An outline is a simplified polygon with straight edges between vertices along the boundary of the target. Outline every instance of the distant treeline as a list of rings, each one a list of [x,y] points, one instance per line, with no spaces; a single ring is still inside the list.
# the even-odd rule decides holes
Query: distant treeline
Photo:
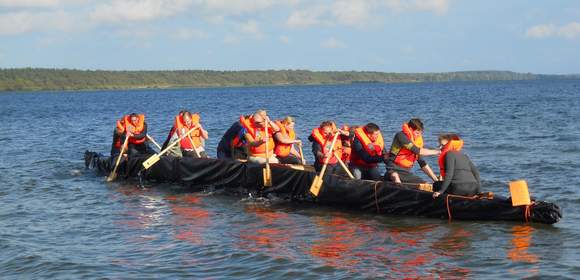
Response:
[[[24,68],[20,69],[0,69],[0,91],[70,90],[128,89],[154,88],[203,87],[267,86],[272,85],[302,85],[325,84],[368,83],[393,83],[471,81],[522,80],[553,79],[579,79],[580,75],[544,75],[528,73],[519,73],[507,71],[472,71],[437,73],[396,73],[347,71],[341,72],[324,72],[301,70],[232,71],[189,70],[169,71],[114,71],[58,69]]]

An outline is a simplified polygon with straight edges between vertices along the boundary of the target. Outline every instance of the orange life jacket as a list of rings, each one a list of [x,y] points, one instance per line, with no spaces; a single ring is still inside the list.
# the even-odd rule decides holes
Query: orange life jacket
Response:
[[[283,158],[289,156],[290,153],[292,149],[293,144],[286,144],[278,142],[276,142],[275,145],[275,153],[278,157],[282,157]],[[292,140],[296,139],[295,131],[292,129],[286,129],[285,125],[281,122],[276,120],[276,124],[280,127],[280,133],[285,136]]]
[[[254,140],[263,139],[267,136],[264,135],[265,129],[258,129],[254,124],[253,116],[248,117],[240,116],[240,122],[247,132],[251,135]],[[266,142],[258,146],[248,146],[248,151],[250,156],[266,158]],[[273,137],[273,131],[271,127],[268,127],[268,139],[267,143],[268,149],[268,155],[271,156],[274,154],[275,143]]]
[[[439,157],[438,161],[440,169],[440,174],[444,179],[445,175],[445,162],[444,162],[446,154],[450,151],[461,151],[462,148],[464,143],[463,140],[459,139],[455,139],[448,142],[443,148]]]
[[[415,154],[410,150],[402,146],[394,161],[394,163],[404,168],[412,168],[414,162],[418,160],[418,155]],[[415,146],[422,148],[423,146],[423,140],[422,136],[414,137],[413,130],[409,127],[407,123],[404,123],[402,127],[402,131]]]
[[[381,133],[376,141],[371,141],[364,127],[360,127],[355,130],[355,137],[359,140],[362,145],[364,150],[371,156],[382,156],[384,147],[384,141]],[[363,160],[358,153],[354,152],[351,156],[351,161],[354,165],[363,167],[368,168],[372,168],[377,166],[377,163],[369,163]]]
[[[311,134],[312,138],[322,147],[322,154],[326,154],[330,147],[331,146],[333,137],[329,139],[326,138],[323,133],[323,130],[319,128],[314,128]],[[331,164],[335,164],[338,162],[335,154],[341,154],[342,146],[338,138],[334,147],[334,151],[331,156],[328,163]],[[322,164],[324,163],[324,158],[319,158],[316,154],[315,156],[318,162]],[[334,129],[333,129],[333,135],[338,132]]]
[[[180,144],[181,148],[185,150],[193,150],[192,140],[195,147],[200,148],[203,144],[201,136],[201,128],[197,128],[189,133],[189,137],[184,137],[186,138],[181,139]],[[183,134],[183,133],[188,131],[200,122],[200,118],[198,114],[192,114],[191,125],[187,126],[181,115],[175,116],[174,126],[176,129],[177,134],[180,138]]]
[[[121,135],[121,134],[125,133],[125,123],[124,118],[121,119],[116,121],[116,131],[117,135]],[[116,137],[116,141],[115,141],[114,145],[116,149],[120,149],[124,140],[125,139],[121,139],[121,137]]]
[[[124,119],[125,127],[132,126],[134,127],[133,132],[133,134],[139,134],[143,131],[144,127],[144,123],[145,117],[143,114],[139,114],[138,116],[137,114],[138,119],[137,123],[133,124],[130,119],[131,119],[130,115],[128,115],[124,116]],[[128,142],[132,144],[141,144],[145,142],[146,140],[146,136],[141,139],[137,139],[133,137],[129,137],[129,138]]]

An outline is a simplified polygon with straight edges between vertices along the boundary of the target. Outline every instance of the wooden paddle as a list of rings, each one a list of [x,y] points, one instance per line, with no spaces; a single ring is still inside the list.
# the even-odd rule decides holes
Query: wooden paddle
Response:
[[[342,160],[339,155],[336,154],[336,151],[334,154],[340,164],[346,173],[349,175],[350,179],[355,179],[355,178],[346,165]]]
[[[321,170],[319,175],[315,176],[310,188],[310,192],[316,197],[317,197],[320,191],[323,181],[323,177],[327,167],[329,161],[331,157],[327,157],[324,162],[324,164]],[[338,137],[339,133],[337,132],[333,139],[331,144],[330,151],[332,153],[335,144]]]
[[[298,144],[299,148],[299,152],[301,159],[302,165],[306,165],[306,162],[303,154],[302,143],[303,142],[299,142]]]
[[[163,150],[161,151],[157,154],[153,155],[146,160],[142,164],[145,169],[148,169],[160,160],[160,157],[176,145],[192,131],[196,128],[195,127],[190,130],[184,135],[183,135],[175,141],[169,145]]]
[[[264,132],[265,132],[265,138],[266,142],[265,144],[266,152],[265,150],[266,160],[266,165],[264,170],[263,168],[263,172],[264,186],[267,187],[271,187],[272,185],[271,171],[269,161],[269,155],[268,148],[269,150],[268,144],[269,140],[268,129],[268,120],[266,120],[266,124]]]
[[[109,176],[108,176],[106,180],[107,182],[111,182],[115,180],[117,176],[117,174],[116,172],[120,162],[121,158],[122,158],[128,143],[129,138],[129,134],[127,133],[123,144],[118,157],[116,161],[115,165]]]
[[[151,136],[147,135],[146,134],[147,139],[151,142],[160,150],[162,150],[162,148]]]
[[[197,158],[201,158],[200,153],[197,151],[197,147],[196,147],[194,142],[192,138],[191,137],[190,133],[188,133],[186,134],[191,143],[195,153],[197,157]],[[198,127],[197,125],[193,128],[197,128]]]

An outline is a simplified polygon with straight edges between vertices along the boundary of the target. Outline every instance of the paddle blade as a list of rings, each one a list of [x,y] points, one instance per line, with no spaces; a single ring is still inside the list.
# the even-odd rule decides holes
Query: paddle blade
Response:
[[[311,185],[310,189],[310,193],[316,197],[317,197],[319,193],[323,182],[322,178],[317,175],[314,179]]]
[[[156,154],[147,159],[143,164],[142,164],[145,169],[149,169],[149,168],[160,160],[160,156]]]
[[[107,182],[111,182],[115,180],[117,176],[116,172],[112,172],[107,178],[106,180]]]
[[[511,195],[512,203],[513,206],[515,206],[530,205],[531,203],[527,182],[524,180],[520,180],[516,181],[513,181],[509,183],[509,187]]]
[[[264,167],[263,172],[264,186],[267,187],[271,187],[272,185],[271,172],[272,171]]]

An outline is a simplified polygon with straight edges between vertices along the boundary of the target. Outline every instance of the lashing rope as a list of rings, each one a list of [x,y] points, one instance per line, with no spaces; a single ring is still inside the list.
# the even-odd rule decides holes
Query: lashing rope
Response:
[[[479,197],[476,195],[470,197],[466,196],[456,195],[455,195],[450,194],[446,195],[446,205],[448,216],[448,221],[451,222],[452,220],[452,216],[450,204],[450,198],[457,198],[465,200],[477,200]]]
[[[526,223],[532,222],[531,221],[531,212],[533,204],[534,203],[527,205],[525,205],[524,210],[524,219]]]

